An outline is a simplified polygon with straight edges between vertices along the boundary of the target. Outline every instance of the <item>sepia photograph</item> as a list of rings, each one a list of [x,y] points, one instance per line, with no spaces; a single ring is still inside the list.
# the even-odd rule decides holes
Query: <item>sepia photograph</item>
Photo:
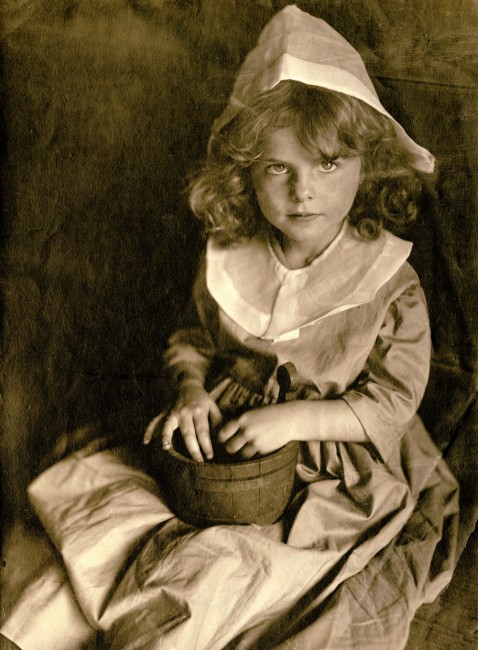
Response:
[[[0,459],[1,479],[0,650],[477,650],[478,630],[478,0],[4,0],[0,5],[1,408]]]

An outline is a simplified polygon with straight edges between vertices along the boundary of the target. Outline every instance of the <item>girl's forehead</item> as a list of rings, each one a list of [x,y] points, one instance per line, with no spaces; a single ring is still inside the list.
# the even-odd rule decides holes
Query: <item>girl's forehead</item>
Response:
[[[279,154],[283,155],[286,153],[300,155],[307,157],[316,157],[318,156],[338,154],[341,148],[339,143],[337,137],[333,137],[329,134],[314,134],[314,138],[309,134],[301,133],[295,126],[288,126],[272,129],[264,136],[262,153],[264,157],[275,157]]]
[[[264,149],[269,150],[279,148],[304,149],[302,141],[296,128],[290,126],[283,127],[272,129],[268,132],[264,139]]]

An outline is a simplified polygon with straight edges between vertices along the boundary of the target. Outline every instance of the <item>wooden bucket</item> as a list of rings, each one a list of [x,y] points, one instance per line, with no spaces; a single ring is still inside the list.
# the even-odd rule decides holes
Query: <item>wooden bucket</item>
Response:
[[[174,436],[171,450],[162,453],[160,465],[161,476],[160,481],[166,489],[166,499],[171,510],[182,520],[197,526],[204,526],[218,524],[256,524],[261,525],[273,523],[282,515],[290,501],[299,451],[299,442],[291,442],[275,452],[249,460],[228,462],[207,462],[199,463],[179,451]]]

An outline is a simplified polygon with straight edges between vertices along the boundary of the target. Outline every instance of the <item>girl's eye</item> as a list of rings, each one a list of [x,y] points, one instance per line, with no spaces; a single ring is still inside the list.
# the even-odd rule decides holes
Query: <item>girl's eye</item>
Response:
[[[267,168],[268,173],[275,175],[278,175],[283,174],[287,172],[287,167],[283,164],[279,163],[270,164]]]
[[[333,160],[322,160],[319,166],[321,171],[326,172],[330,172],[334,171],[337,167],[337,163]]]

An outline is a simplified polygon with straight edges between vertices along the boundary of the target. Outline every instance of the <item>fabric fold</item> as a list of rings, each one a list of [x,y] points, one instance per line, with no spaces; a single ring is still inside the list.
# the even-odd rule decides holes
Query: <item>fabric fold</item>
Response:
[[[399,588],[400,613],[405,603],[411,610],[447,583],[453,568],[454,537],[453,528],[457,511],[457,486],[430,440],[416,429],[406,436],[401,450],[384,465],[366,445],[335,443],[321,447],[315,459],[323,478],[301,486],[283,519],[272,526],[216,526],[198,530],[179,521],[168,509],[154,480],[138,466],[134,456],[123,447],[90,455],[74,454],[39,476],[29,488],[31,501],[62,555],[73,591],[85,618],[113,650],[188,648],[207,649],[277,647],[260,645],[270,638],[281,647],[280,634],[293,640],[298,633],[299,647],[312,648],[328,627],[329,616],[309,618],[315,608],[328,610],[334,602],[341,608],[350,606],[350,595],[355,601],[367,593],[370,602],[380,606],[390,599],[391,614],[396,615],[393,595]],[[397,586],[394,570],[405,561],[408,574]],[[392,634],[392,617],[385,615],[387,634]],[[354,576],[365,576],[347,587]],[[372,567],[388,567],[381,579],[381,571]],[[85,628],[86,622],[78,623],[78,632]],[[393,567],[388,564],[392,553]]]

